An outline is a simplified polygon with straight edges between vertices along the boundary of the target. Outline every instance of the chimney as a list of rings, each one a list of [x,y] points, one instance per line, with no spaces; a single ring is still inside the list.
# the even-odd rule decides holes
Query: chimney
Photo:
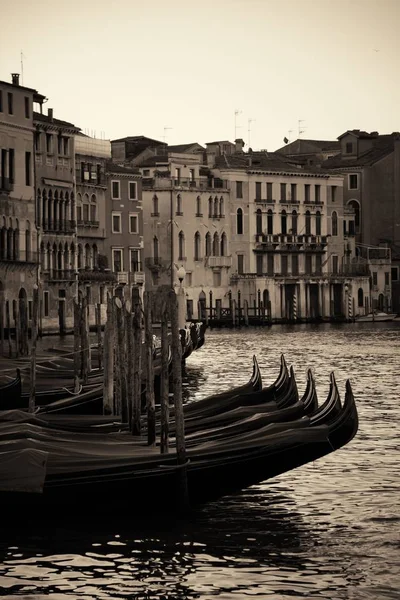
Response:
[[[235,140],[235,152],[237,153],[241,153],[243,152],[243,148],[245,144],[245,142],[240,138],[239,138]]]
[[[50,121],[52,122],[53,120],[53,110],[52,108],[48,108],[48,116]]]
[[[16,86],[19,86],[19,74],[17,73],[12,73],[12,84]]]

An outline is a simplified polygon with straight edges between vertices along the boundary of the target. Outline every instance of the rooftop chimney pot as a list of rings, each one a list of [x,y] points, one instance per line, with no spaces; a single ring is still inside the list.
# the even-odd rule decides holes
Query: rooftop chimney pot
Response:
[[[48,116],[50,121],[52,122],[53,120],[53,110],[52,108],[48,108]]]
[[[12,73],[12,84],[16,86],[19,86],[19,74],[17,73]]]

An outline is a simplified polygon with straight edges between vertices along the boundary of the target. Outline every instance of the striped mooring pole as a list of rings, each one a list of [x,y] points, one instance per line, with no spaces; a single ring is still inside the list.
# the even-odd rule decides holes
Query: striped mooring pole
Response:
[[[352,297],[350,293],[348,295],[348,319],[351,320],[352,320],[353,314]]]
[[[297,318],[297,300],[296,291],[293,295],[293,302],[292,306],[293,312],[293,319],[296,320]]]

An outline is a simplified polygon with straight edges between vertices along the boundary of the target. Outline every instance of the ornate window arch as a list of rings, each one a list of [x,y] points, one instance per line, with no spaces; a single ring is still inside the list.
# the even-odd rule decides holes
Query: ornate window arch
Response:
[[[285,210],[282,210],[281,215],[281,233],[283,234],[287,234],[287,214]]]
[[[309,210],[307,210],[305,214],[305,234],[307,235],[311,235],[311,214]]]
[[[256,234],[260,235],[261,233],[262,235],[262,213],[261,209],[257,209],[256,214]]]
[[[178,260],[184,260],[185,256],[185,239],[184,232],[180,230],[178,237]]]
[[[338,221],[337,212],[335,211],[333,211],[331,215],[331,230],[332,236],[337,236],[338,234]]]
[[[194,240],[194,260],[197,261],[201,260],[201,237],[199,232],[198,231],[195,233]]]
[[[227,254],[227,237],[225,232],[223,232],[221,236],[220,249],[220,255],[222,256],[226,256]]]
[[[237,209],[236,218],[236,224],[237,234],[241,235],[242,233],[243,235],[243,210],[240,208]]]
[[[321,235],[321,215],[320,211],[317,211],[316,214],[316,235],[319,236]]]
[[[212,248],[211,235],[208,231],[205,237],[205,254],[206,256],[210,256],[212,251]]]
[[[269,209],[267,213],[267,233],[269,234],[273,234],[273,213],[271,209]]]
[[[296,210],[294,210],[293,209],[291,218],[291,222],[292,228],[291,226],[292,233],[293,235],[297,235],[298,231],[298,215]]]
[[[355,223],[355,229],[356,233],[360,233],[361,215],[361,211],[360,204],[357,200],[353,199],[347,202],[347,205],[353,209],[355,214],[355,220],[354,225]]]
[[[214,233],[213,242],[213,255],[215,256],[219,256],[220,246],[219,241],[219,237],[217,232]]]
[[[196,216],[200,216],[202,215],[201,198],[200,196],[197,196],[196,201]]]

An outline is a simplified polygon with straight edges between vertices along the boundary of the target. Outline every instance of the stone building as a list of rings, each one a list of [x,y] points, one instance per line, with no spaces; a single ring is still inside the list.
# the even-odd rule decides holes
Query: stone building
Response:
[[[34,138],[33,111],[34,103],[40,103],[45,99],[36,90],[19,85],[19,74],[12,74],[12,82],[0,81],[0,217],[1,221],[0,240],[0,322],[1,344],[8,318],[13,329],[19,318],[30,320],[31,314],[33,287],[38,281],[37,231],[35,224],[34,148]]]

